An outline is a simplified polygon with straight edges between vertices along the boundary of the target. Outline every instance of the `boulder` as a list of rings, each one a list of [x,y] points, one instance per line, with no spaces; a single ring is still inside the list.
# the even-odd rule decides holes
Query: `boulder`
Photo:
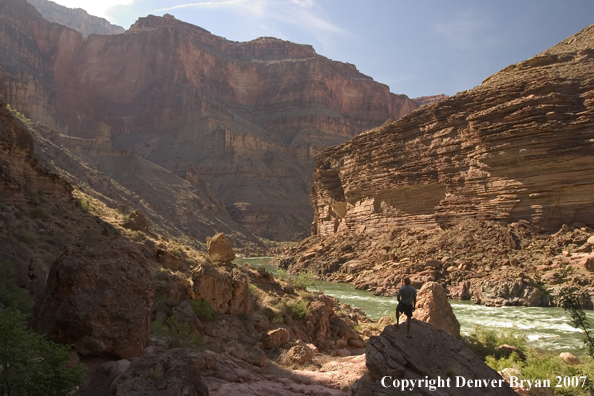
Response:
[[[460,325],[447,298],[445,291],[438,283],[433,282],[429,282],[424,284],[418,293],[417,300],[416,309],[414,313],[414,317],[419,320],[423,321],[448,332],[456,337],[460,338]]]
[[[236,269],[231,269],[227,267],[221,267],[219,272],[211,263],[201,263],[195,269],[192,274],[193,286],[193,292],[196,299],[205,299],[209,300],[212,307],[219,313],[226,314],[238,314],[242,313],[251,314],[254,312],[254,305],[253,298],[250,292],[248,280],[242,272]]]
[[[113,381],[110,390],[112,396],[175,396],[179,395],[190,396],[207,396],[209,393],[198,372],[192,359],[181,349],[173,349],[154,352],[143,356],[134,360],[126,371]]]
[[[289,342],[290,336],[289,331],[283,327],[278,329],[272,330],[262,335],[262,340],[264,348],[270,349],[279,347]]]
[[[308,347],[304,345],[297,345],[288,350],[288,356],[290,360],[296,363],[302,364],[311,361],[314,355],[313,351]]]
[[[331,297],[320,295],[317,299],[311,302],[309,306],[310,313],[305,317],[306,331],[313,343],[319,346],[320,342],[332,337],[330,321],[330,317],[334,315],[333,311],[334,303]]]
[[[577,357],[572,354],[568,352],[563,352],[558,356],[562,359],[567,363],[571,365],[574,365],[581,364],[581,361]]]
[[[202,263],[197,266],[193,272],[192,280],[194,285],[193,290],[196,299],[200,299],[204,298],[210,301],[212,308],[219,313],[226,313],[229,308],[229,304],[233,297],[233,286],[232,277],[227,273],[217,271],[212,264],[206,263]]]
[[[495,352],[495,355],[498,359],[503,357],[508,358],[512,353],[516,353],[521,360],[523,361],[527,360],[525,355],[519,348],[505,344],[498,347]]]
[[[209,257],[212,262],[228,262],[234,260],[236,256],[235,255],[231,246],[223,233],[218,233],[212,237],[207,237],[207,249]]]
[[[387,326],[380,335],[370,337],[366,350],[366,365],[369,371],[352,386],[353,396],[369,395],[392,395],[401,390],[393,387],[382,387],[381,378],[388,377],[387,385],[393,385],[395,381],[401,383],[406,380],[427,378],[449,380],[450,386],[443,386],[432,392],[427,388],[416,387],[405,394],[418,395],[435,395],[464,396],[469,395],[512,396],[516,394],[498,373],[489,367],[470,350],[464,346],[463,342],[449,333],[423,322],[413,319],[412,325],[412,338],[406,338],[406,330],[404,326]],[[468,384],[473,380],[488,381],[495,380],[497,386],[477,387]]]
[[[593,272],[594,272],[594,254],[591,254],[583,258],[583,262],[582,263],[583,265],[588,271]]]
[[[147,340],[150,334],[151,311],[154,295],[154,287],[148,265],[143,255],[130,244],[122,240],[101,240],[92,244],[71,246],[55,261],[50,270],[46,288],[34,307],[34,328],[55,342],[74,345],[78,353],[83,355],[114,356],[129,358],[142,355]]]
[[[148,219],[144,215],[140,209],[139,209],[130,213],[127,218],[122,225],[123,227],[136,231],[148,232],[150,223]]]

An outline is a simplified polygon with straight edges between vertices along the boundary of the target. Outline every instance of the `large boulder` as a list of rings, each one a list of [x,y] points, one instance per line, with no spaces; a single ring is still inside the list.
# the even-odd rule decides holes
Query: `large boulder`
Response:
[[[127,370],[113,381],[110,389],[113,396],[208,396],[208,389],[202,380],[192,359],[181,349],[152,352],[134,360]]]
[[[247,278],[236,268],[231,268],[223,266],[218,269],[209,263],[202,263],[197,266],[192,275],[193,283],[193,292],[196,299],[207,299],[215,311],[224,314],[238,314],[243,313],[252,314],[254,310],[253,298],[250,292]]]
[[[219,233],[211,237],[207,238],[207,248],[209,257],[212,262],[227,262],[231,261],[235,259],[235,255],[233,249],[227,240],[223,233]]]
[[[414,317],[419,320],[423,321],[443,330],[447,331],[451,334],[459,338],[460,336],[460,324],[455,316],[444,289],[437,282],[428,282],[423,285],[418,294],[416,309],[414,313]]]
[[[420,321],[413,319],[411,330],[412,338],[406,338],[406,330],[404,326],[387,326],[380,335],[370,337],[366,350],[366,365],[369,372],[352,386],[354,396],[371,395],[390,395],[404,393],[401,388],[405,383],[406,394],[420,396],[438,395],[461,396],[472,395],[509,396],[516,395],[505,380],[495,371],[489,367],[472,352],[464,346],[463,342],[445,331]],[[419,387],[417,381],[413,387],[411,380],[428,379],[436,380],[433,384],[437,388],[432,390],[427,386]]]
[[[47,286],[34,307],[34,327],[53,341],[64,344],[74,344],[77,352],[83,355],[114,356],[128,358],[141,356],[150,332],[151,308],[154,296],[154,287],[148,265],[143,255],[129,243],[118,239],[105,240],[89,244],[80,243],[67,249],[53,264],[48,277]]]

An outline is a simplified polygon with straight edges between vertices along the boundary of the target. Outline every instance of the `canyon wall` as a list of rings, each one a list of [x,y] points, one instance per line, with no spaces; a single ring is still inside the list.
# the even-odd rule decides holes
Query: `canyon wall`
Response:
[[[548,50],[525,61],[509,66],[488,78],[478,87],[426,106],[399,119],[359,135],[345,144],[325,150],[317,159],[311,199],[315,210],[313,232],[324,237],[345,230],[373,235],[397,228],[447,228],[454,219],[470,217],[509,222],[524,220],[551,232],[564,224],[581,223],[594,227],[594,26],[590,26]]]
[[[91,34],[120,34],[126,32],[123,27],[111,24],[106,19],[90,15],[84,10],[80,8],[73,9],[58,4],[49,0],[26,0],[32,5],[41,13],[44,18],[52,22],[67,26],[80,32],[85,38]]]
[[[389,93],[389,88],[360,73],[354,65],[334,61],[317,54],[311,46],[265,37],[242,43],[230,41],[170,16],[140,18],[126,33],[117,35],[91,35],[85,39],[76,31],[46,21],[23,0],[0,0],[0,48],[8,55],[0,61],[0,96],[33,119],[41,121],[62,134],[90,139],[96,123],[103,121],[112,126],[112,140],[116,149],[126,149],[185,178],[189,164],[193,167],[192,179],[198,177],[210,185],[235,221],[264,237],[285,240],[299,238],[309,233],[312,215],[308,197],[315,158],[324,148],[345,142],[362,131],[381,125],[388,119],[397,119],[420,106],[406,96]]]

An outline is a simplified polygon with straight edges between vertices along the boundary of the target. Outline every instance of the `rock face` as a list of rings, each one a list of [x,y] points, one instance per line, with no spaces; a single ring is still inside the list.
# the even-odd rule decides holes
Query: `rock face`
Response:
[[[548,231],[576,222],[594,227],[594,182],[591,176],[594,172],[594,81],[591,77],[594,70],[594,26],[591,26],[535,57],[508,67],[486,79],[482,85],[422,108],[396,121],[359,135],[347,143],[326,150],[317,159],[311,200],[315,210],[313,232],[323,237],[345,230],[373,235],[395,227],[441,228],[450,226],[453,220],[468,216],[511,222],[525,220]]]
[[[207,250],[211,261],[216,262],[227,262],[231,261],[235,259],[235,255],[232,247],[227,240],[223,233],[219,233],[211,237],[207,238]]]
[[[0,96],[33,119],[39,120],[61,133],[81,137],[100,120],[112,126],[112,138],[115,148],[127,149],[183,177],[190,164],[194,167],[190,179],[198,178],[208,183],[236,221],[260,236],[288,240],[309,234],[312,214],[308,196],[311,172],[316,155],[326,147],[344,142],[364,130],[380,125],[387,119],[397,119],[418,107],[418,103],[404,96],[390,93],[387,87],[360,73],[353,65],[333,61],[315,53],[312,47],[270,38],[261,38],[245,43],[232,42],[169,16],[140,18],[124,35],[90,35],[85,41],[77,31],[44,21],[24,0],[1,0],[0,5],[0,49],[5,55],[0,61]]]
[[[367,345],[366,354],[366,364],[369,372],[353,385],[354,395],[372,394],[377,395],[390,395],[402,389],[394,389],[394,383],[401,387],[404,380],[416,380],[430,378],[443,380],[441,386],[437,381],[433,384],[437,389],[430,390],[428,386],[410,388],[406,386],[407,394],[416,395],[511,395],[516,394],[502,377],[483,362],[458,339],[446,332],[423,322],[413,320],[411,327],[412,339],[406,338],[406,331],[404,327],[387,326],[380,335],[371,337]],[[469,382],[479,380],[483,386],[479,388]],[[384,382],[391,387],[382,387],[381,382],[384,377],[390,377]],[[491,386],[484,386],[484,381],[488,382]]]
[[[454,314],[444,289],[437,282],[426,282],[418,292],[416,308],[413,316],[417,319],[430,324],[438,328],[446,331],[456,337],[460,338],[460,324]]]
[[[254,309],[254,303],[248,285],[248,281],[242,272],[232,267],[219,267],[220,271],[215,268],[212,264],[206,263],[198,265],[193,272],[193,293],[197,299],[205,299],[209,300],[212,307],[216,312],[234,314],[244,313],[249,314],[253,313]]]
[[[116,25],[110,24],[106,19],[90,15],[85,10],[78,8],[74,9],[62,6],[50,0],[26,0],[31,4],[39,11],[44,18],[52,22],[67,26],[80,32],[85,38],[91,34],[100,34],[107,35],[124,33],[125,29]]]
[[[121,240],[113,239],[69,247],[53,264],[49,274],[46,289],[37,301],[34,310],[34,327],[56,342],[66,344],[73,344],[80,355],[117,356],[124,358],[141,356],[150,332],[151,310],[154,294],[154,287],[148,265],[140,252]]]
[[[209,396],[208,389],[200,377],[199,373],[192,360],[183,349],[174,349],[172,350],[160,351],[146,355],[134,360],[127,370],[121,375],[115,379],[111,386],[111,395],[118,396],[171,396],[175,395],[194,396]]]

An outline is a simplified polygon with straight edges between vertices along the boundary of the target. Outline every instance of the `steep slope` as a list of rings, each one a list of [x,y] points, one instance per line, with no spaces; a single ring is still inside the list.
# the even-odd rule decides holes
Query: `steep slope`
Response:
[[[232,220],[222,204],[205,185],[193,184],[179,177],[151,162],[136,156],[113,150],[114,154],[97,155],[90,150],[94,155],[79,151],[84,147],[70,146],[66,148],[60,144],[60,137],[39,126],[34,126],[30,128],[37,150],[36,158],[49,169],[79,188],[83,192],[125,215],[139,208],[148,221],[150,231],[166,237],[189,241],[194,246],[205,243],[206,238],[220,232],[225,233],[233,245],[241,251],[250,254],[262,254],[264,247],[255,236]]]
[[[405,96],[392,94],[387,87],[358,72],[355,66],[330,60],[315,53],[312,47],[266,37],[243,43],[232,42],[169,16],[140,18],[125,34],[107,36],[91,35],[85,40],[74,31],[45,21],[19,0],[0,0],[0,27],[0,47],[8,55],[0,61],[0,94],[15,107],[60,132],[87,138],[97,122],[103,121],[112,126],[114,145],[132,152],[184,177],[189,164],[193,166],[194,174],[210,184],[236,221],[263,236],[278,239],[292,239],[309,233],[312,213],[307,201],[315,156],[326,147],[344,142],[362,131],[382,124],[387,119],[398,119],[419,105]]]
[[[567,281],[582,289],[584,306],[591,308],[594,228],[594,25],[531,59],[509,66],[485,80],[482,85],[417,110],[400,119],[359,135],[345,144],[327,149],[318,156],[311,197],[315,213],[312,239],[287,252],[281,264],[296,272],[310,267],[332,279],[353,282],[359,287],[390,295],[395,293],[403,276],[410,276],[419,286],[434,279],[448,285],[452,295],[485,303],[501,305],[549,305],[548,288],[555,288]]]
[[[114,25],[110,23],[106,19],[90,15],[84,10],[80,8],[74,9],[62,6],[50,0],[26,0],[31,4],[39,11],[44,18],[52,22],[67,26],[80,32],[85,38],[91,34],[120,34],[125,32],[125,29],[120,26]]]

